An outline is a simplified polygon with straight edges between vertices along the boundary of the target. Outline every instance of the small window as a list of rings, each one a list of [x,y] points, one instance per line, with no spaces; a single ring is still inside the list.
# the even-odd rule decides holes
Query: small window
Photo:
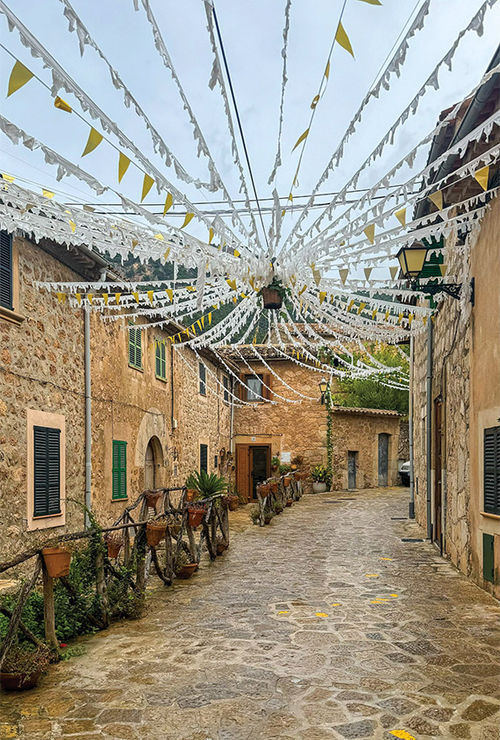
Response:
[[[247,377],[246,375],[245,382],[248,387],[247,389],[246,400],[250,402],[254,401],[258,401],[262,400],[263,394],[263,375],[252,375]]]
[[[156,341],[155,354],[155,371],[156,377],[162,380],[167,380],[166,369],[166,347],[164,341]]]
[[[0,306],[13,311],[13,277],[12,254],[12,235],[5,231],[0,231]]]
[[[199,393],[204,396],[206,396],[206,367],[201,361],[199,364]]]
[[[224,402],[229,403],[230,399],[230,383],[229,379],[225,374],[223,377],[223,382],[224,394],[223,396]]]
[[[129,326],[129,366],[142,370],[142,341],[141,330],[139,327]]]
[[[484,430],[484,512],[493,514],[500,515],[500,426],[489,428]]]
[[[33,517],[57,515],[61,513],[60,490],[60,429],[38,426],[33,426],[34,440],[34,504]]]
[[[127,442],[118,440],[113,440],[112,453],[112,499],[115,500],[127,498],[127,486],[126,463],[126,458]]]
[[[208,445],[204,444],[200,444],[200,472],[203,471],[208,472]]]

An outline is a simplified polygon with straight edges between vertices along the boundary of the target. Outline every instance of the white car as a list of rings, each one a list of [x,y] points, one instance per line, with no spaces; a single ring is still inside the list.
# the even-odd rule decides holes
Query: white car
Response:
[[[410,461],[405,461],[400,467],[399,472],[401,479],[402,484],[405,486],[410,486]]]

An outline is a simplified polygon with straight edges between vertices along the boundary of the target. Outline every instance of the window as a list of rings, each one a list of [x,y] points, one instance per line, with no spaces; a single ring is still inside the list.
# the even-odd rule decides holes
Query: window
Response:
[[[208,444],[200,444],[200,472],[203,471],[208,472]]]
[[[166,371],[166,346],[164,341],[156,341],[155,354],[155,371],[156,377],[162,380],[167,380]]]
[[[250,376],[246,376],[245,380],[245,384],[248,386],[247,391],[247,401],[258,401],[262,400],[263,394],[263,375],[252,375]]]
[[[129,366],[133,367],[137,369],[142,369],[142,345],[141,328],[131,326],[129,329]]]
[[[0,231],[0,306],[13,311],[13,276],[12,253],[12,235],[5,231]]]
[[[206,367],[201,361],[199,364],[199,393],[204,396],[206,396]]]
[[[229,403],[230,399],[230,382],[229,378],[225,375],[223,377],[223,383],[224,393],[223,398],[224,402]]]
[[[60,476],[60,440],[61,430],[56,428],[33,426],[33,452],[34,470],[33,474],[34,490],[33,517],[57,515],[61,513],[60,488],[61,481]]]
[[[484,430],[484,512],[493,514],[500,515],[500,426],[489,428]]]
[[[127,498],[126,454],[127,442],[117,440],[113,440],[112,455],[112,499],[115,500]]]

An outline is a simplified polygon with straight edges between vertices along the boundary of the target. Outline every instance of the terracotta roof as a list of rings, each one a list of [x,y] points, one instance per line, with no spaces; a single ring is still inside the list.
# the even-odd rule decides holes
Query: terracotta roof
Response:
[[[333,413],[346,414],[371,415],[382,415],[386,416],[397,417],[403,416],[405,415],[393,410],[379,409],[374,409],[355,407],[333,406],[331,409]]]

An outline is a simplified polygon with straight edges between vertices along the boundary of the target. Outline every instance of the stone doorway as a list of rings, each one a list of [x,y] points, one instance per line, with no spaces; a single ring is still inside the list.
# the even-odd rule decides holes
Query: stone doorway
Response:
[[[236,444],[236,468],[237,488],[238,492],[248,500],[256,498],[256,487],[270,476],[271,445],[252,445]]]
[[[154,436],[149,441],[145,452],[144,475],[144,489],[154,489],[160,486],[160,467],[162,463],[162,455],[161,444],[158,437]]]
[[[354,451],[348,450],[348,489],[357,489],[357,465],[358,451]]]

